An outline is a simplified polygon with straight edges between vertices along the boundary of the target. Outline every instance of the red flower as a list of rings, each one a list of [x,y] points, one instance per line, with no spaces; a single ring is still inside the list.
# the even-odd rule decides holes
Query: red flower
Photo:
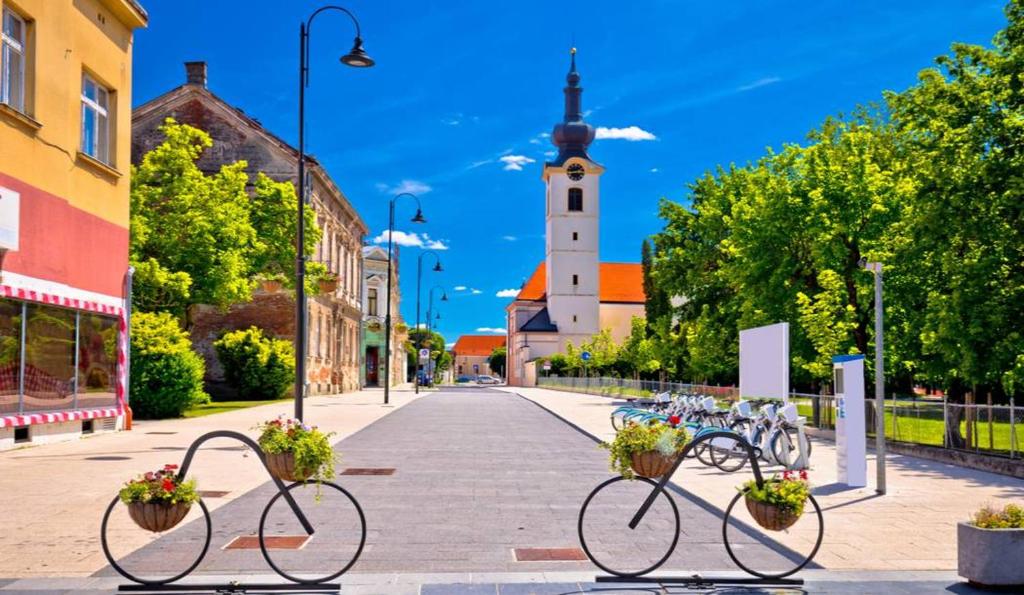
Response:
[[[178,465],[174,464],[165,464],[164,469],[167,470],[173,470],[178,469]]]
[[[164,478],[162,483],[162,487],[165,492],[172,492],[174,489],[174,481],[169,478]]]
[[[674,427],[675,427],[679,425],[681,421],[681,417],[677,415],[673,415],[668,418],[669,423]]]
[[[783,479],[786,480],[790,480],[792,474],[790,470],[787,470],[783,472]]]
[[[806,470],[800,470],[799,476],[800,475],[800,480],[806,480],[808,479],[808,475]]]

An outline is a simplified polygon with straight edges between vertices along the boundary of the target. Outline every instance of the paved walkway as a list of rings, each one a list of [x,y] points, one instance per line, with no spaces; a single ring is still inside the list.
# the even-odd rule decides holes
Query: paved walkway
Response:
[[[423,397],[339,443],[343,468],[390,468],[393,476],[340,476],[338,481],[362,503],[370,530],[367,548],[352,572],[532,572],[594,569],[589,561],[517,561],[515,548],[578,548],[577,521],[580,505],[593,488],[610,477],[606,452],[598,449],[593,440],[527,400],[508,393],[486,389],[450,389]],[[611,493],[596,516],[595,547],[615,561],[630,565],[653,561],[652,554],[666,551],[671,532],[655,528],[638,536],[612,524],[623,524],[651,489],[641,482],[627,482],[634,488]],[[355,519],[350,504],[329,492],[319,505],[311,501],[311,488],[307,488],[303,508],[332,528],[317,535],[297,552],[273,552],[274,559],[286,570],[304,571],[343,566],[353,551],[355,537],[345,519]],[[213,542],[201,573],[264,572],[267,566],[257,551],[222,549],[237,536],[254,534],[260,512],[275,490],[269,483],[228,504],[215,516]],[[680,545],[665,567],[685,571],[733,568],[721,543],[719,513],[677,496],[684,529]],[[186,553],[206,532],[200,523],[194,522],[132,554],[123,565],[150,576],[186,560]],[[774,568],[786,561],[762,546],[750,555],[765,568]],[[301,529],[282,509],[277,517],[281,534],[302,535]],[[743,541],[755,548],[755,541],[744,537]]]
[[[849,489],[836,483],[836,457],[834,443],[815,439],[812,459],[811,480],[817,487],[813,492],[824,510],[826,525],[824,544],[815,561],[830,570],[956,570],[956,523],[967,518],[982,505],[1024,501],[1024,482],[1014,478],[901,455],[890,455],[887,460],[887,495],[879,496],[874,492],[875,462],[873,451],[868,456],[868,488]],[[603,440],[611,439],[615,434],[609,422],[610,411],[623,402],[613,398],[535,388],[502,388],[507,391],[520,394]],[[722,508],[735,493],[735,487],[750,475],[727,474],[703,466],[695,461],[687,461],[673,478],[673,482],[698,498]]]
[[[0,494],[4,495],[2,511],[6,529],[0,532],[0,577],[63,576],[87,576],[107,565],[99,547],[99,530],[103,510],[125,481],[144,471],[154,470],[168,463],[180,463],[190,442],[211,430],[232,429],[255,437],[254,427],[258,422],[293,412],[293,401],[280,401],[272,404],[197,418],[136,422],[133,431],[93,435],[79,440],[0,452]],[[194,462],[193,472],[201,490],[227,492],[223,496],[205,498],[212,511],[266,482],[266,472],[235,441],[215,440],[203,447]],[[414,399],[411,387],[392,391],[391,406],[383,406],[383,390],[372,390],[306,399],[306,420],[344,438]],[[127,551],[143,546],[153,539],[141,530],[119,534],[119,545]]]

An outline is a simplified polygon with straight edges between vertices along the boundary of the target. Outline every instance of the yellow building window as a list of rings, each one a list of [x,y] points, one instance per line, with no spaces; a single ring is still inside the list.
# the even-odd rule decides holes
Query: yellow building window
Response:
[[[81,152],[108,165],[112,165],[110,153],[110,124],[109,115],[110,91],[98,83],[87,74],[83,74],[82,81],[82,111]]]
[[[2,8],[2,28],[0,28],[0,101],[21,112],[25,112],[25,87],[26,79],[25,72],[27,45],[27,28],[25,20],[8,8]]]

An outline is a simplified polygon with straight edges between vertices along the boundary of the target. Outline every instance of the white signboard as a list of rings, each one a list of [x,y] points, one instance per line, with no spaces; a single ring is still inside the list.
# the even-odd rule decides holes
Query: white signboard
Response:
[[[760,397],[781,399],[788,403],[789,389],[789,324],[785,322],[740,331],[740,345],[739,349],[740,369],[739,389],[741,397],[754,398]]]
[[[0,186],[0,249],[4,249],[17,251],[19,247],[20,194],[12,190]]]

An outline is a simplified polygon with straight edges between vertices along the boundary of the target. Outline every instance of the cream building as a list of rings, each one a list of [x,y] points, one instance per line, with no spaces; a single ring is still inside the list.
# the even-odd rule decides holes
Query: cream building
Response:
[[[632,316],[644,316],[644,297],[641,265],[637,263],[601,263],[599,258],[600,180],[606,169],[590,158],[587,150],[595,135],[595,129],[582,119],[580,76],[576,69],[574,48],[565,89],[565,112],[563,121],[554,126],[552,141],[558,149],[556,159],[544,164],[541,177],[545,184],[546,251],[544,259],[507,309],[508,339],[508,381],[510,385],[533,384],[528,364],[537,358],[563,352],[569,342],[578,345],[603,329],[610,329],[615,340],[620,342],[629,335]]]

